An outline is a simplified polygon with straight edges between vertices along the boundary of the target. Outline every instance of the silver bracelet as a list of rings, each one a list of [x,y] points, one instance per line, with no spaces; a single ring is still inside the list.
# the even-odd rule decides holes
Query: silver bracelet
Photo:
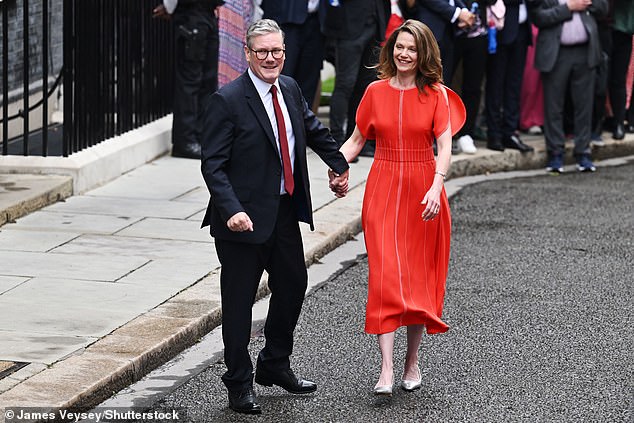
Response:
[[[443,179],[444,181],[446,178],[446,174],[438,171],[435,171],[435,175],[436,174],[440,175]]]

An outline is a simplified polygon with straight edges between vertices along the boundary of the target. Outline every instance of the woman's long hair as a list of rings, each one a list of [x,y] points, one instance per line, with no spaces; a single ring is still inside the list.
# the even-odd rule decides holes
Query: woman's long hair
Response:
[[[378,77],[382,79],[388,79],[396,76],[397,70],[394,59],[394,48],[398,35],[402,32],[406,32],[412,35],[415,41],[417,52],[417,64],[416,85],[420,93],[425,93],[425,87],[429,86],[442,81],[442,68],[439,48],[436,40],[431,30],[424,24],[416,20],[408,19],[392,33],[381,50],[378,65],[377,64]]]

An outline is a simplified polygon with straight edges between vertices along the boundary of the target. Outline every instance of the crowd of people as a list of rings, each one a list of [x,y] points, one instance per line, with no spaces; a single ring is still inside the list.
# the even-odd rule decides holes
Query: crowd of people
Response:
[[[228,391],[229,407],[239,413],[262,413],[253,385],[278,386],[295,395],[316,392],[317,383],[296,376],[291,365],[294,332],[308,283],[299,221],[313,225],[306,151],[309,147],[327,164],[329,187],[338,198],[347,196],[349,165],[360,153],[375,157],[366,184],[362,215],[369,270],[365,333],[377,335],[381,358],[380,376],[372,392],[377,395],[391,395],[394,385],[393,352],[396,329],[407,327],[407,345],[400,387],[408,392],[421,388],[419,349],[423,333],[444,333],[450,328],[442,319],[450,247],[451,217],[444,183],[455,144],[465,154],[475,153],[481,114],[486,126],[486,147],[493,150],[515,149],[528,154],[534,149],[521,140],[520,129],[545,133],[549,172],[562,173],[567,134],[574,138],[573,154],[579,171],[592,172],[591,139],[598,141],[609,109],[612,137],[618,140],[634,128],[626,110],[628,75],[634,29],[634,3],[628,0],[482,0],[482,4],[471,0],[166,0],[153,11],[157,17],[174,17],[177,50],[176,97],[173,130],[173,156],[201,159],[202,173],[211,197],[202,225],[209,226],[221,265],[222,325],[226,371],[222,379]],[[251,329],[251,308],[265,269],[271,296],[264,332],[266,341],[254,367],[248,351]],[[320,71],[324,59],[334,63],[335,82],[330,105],[330,130],[315,116],[320,90]],[[210,69],[218,74],[210,82]],[[483,86],[485,105],[480,107]]]
[[[249,24],[263,17],[277,21],[285,35],[285,65],[283,73],[297,80],[308,103],[314,111],[318,107],[321,93],[320,73],[325,59],[335,66],[335,83],[330,102],[329,126],[334,137],[340,145],[352,134],[357,107],[368,85],[377,78],[376,69],[379,48],[391,31],[406,19],[417,19],[429,27],[439,45],[443,68],[442,81],[459,93],[467,109],[467,122],[453,140],[453,152],[476,153],[476,140],[486,141],[486,148],[499,151],[509,148],[529,153],[533,148],[522,141],[521,133],[544,134],[549,155],[547,170],[559,172],[563,164],[563,142],[572,135],[575,140],[574,158],[585,163],[582,170],[594,170],[590,159],[591,145],[603,145],[602,132],[608,131],[616,141],[634,130],[634,106],[628,106],[632,88],[631,52],[634,29],[634,2],[623,0],[340,0],[273,1],[264,0],[163,0],[171,9],[176,32],[177,62],[173,143],[173,154],[178,157],[200,158],[200,129],[195,122],[200,102],[206,93],[233,80],[245,71],[247,63],[243,53],[244,35]],[[584,70],[553,68],[552,63],[570,63],[564,56],[571,52],[580,57],[589,48],[588,67]],[[491,12],[500,6],[504,17],[502,27],[497,19],[493,46],[491,38],[493,22]],[[588,37],[561,42],[561,31],[575,33],[575,27]],[[193,52],[206,52],[197,63],[192,63],[184,54]],[[360,154],[372,157],[375,145],[370,139]],[[192,41],[192,28],[200,35]],[[583,85],[583,95],[573,87]]]

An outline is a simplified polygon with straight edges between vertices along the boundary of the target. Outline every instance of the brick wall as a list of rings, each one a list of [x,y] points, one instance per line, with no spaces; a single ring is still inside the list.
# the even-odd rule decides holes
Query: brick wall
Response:
[[[48,56],[49,76],[55,78],[61,69],[63,62],[63,51],[62,47],[63,33],[63,0],[30,0],[28,5],[29,57],[29,80],[32,85],[41,86],[43,57],[42,48],[45,38],[43,32],[43,1],[48,1],[49,7],[49,29],[48,40],[49,52]],[[8,14],[8,68],[6,72],[8,79],[10,96],[17,90],[20,98],[22,94],[24,73],[24,45],[23,41],[24,27],[23,23],[24,17],[24,0],[0,0],[0,17],[5,7]],[[0,78],[4,78],[5,72],[0,61]],[[2,57],[2,34],[0,30],[0,58]],[[2,94],[2,87],[0,83],[0,94]],[[3,21],[0,19],[0,29]]]

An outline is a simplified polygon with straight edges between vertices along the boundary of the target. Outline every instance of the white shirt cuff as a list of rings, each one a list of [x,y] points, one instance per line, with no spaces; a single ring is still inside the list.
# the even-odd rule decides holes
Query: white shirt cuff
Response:
[[[178,0],[163,0],[163,4],[166,10],[170,15],[173,14],[173,13],[177,6]]]
[[[461,8],[456,8],[456,9],[453,16],[451,20],[451,23],[454,23],[458,18],[462,10]]]

